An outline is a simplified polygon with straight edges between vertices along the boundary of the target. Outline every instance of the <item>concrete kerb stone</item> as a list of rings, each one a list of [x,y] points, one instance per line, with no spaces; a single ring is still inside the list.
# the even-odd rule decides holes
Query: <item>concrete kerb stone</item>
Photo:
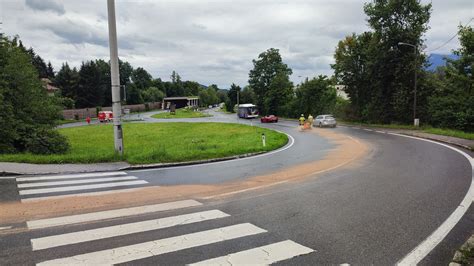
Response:
[[[251,153],[232,156],[220,158],[201,160],[183,162],[169,163],[144,164],[142,165],[130,165],[129,167],[121,169],[119,170],[138,170],[142,169],[161,168],[171,167],[182,166],[194,165],[210,163],[223,161],[227,161],[231,160],[244,158],[254,156],[265,153],[267,153],[262,151],[262,152]]]
[[[73,174],[77,173],[98,172],[122,171],[131,170],[149,169],[156,168],[161,168],[181,166],[196,165],[223,161],[227,161],[249,157],[259,155],[267,152],[260,152],[250,153],[220,158],[201,160],[183,162],[167,163],[144,164],[136,165],[130,165],[119,167],[112,169],[102,170],[86,169],[74,171],[53,171],[29,172],[0,171],[0,177],[5,176],[36,175],[62,174]]]

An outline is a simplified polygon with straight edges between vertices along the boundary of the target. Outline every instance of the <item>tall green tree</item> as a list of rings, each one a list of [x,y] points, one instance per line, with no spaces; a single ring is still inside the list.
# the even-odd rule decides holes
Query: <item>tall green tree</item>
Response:
[[[257,60],[252,61],[254,66],[252,70],[250,70],[249,77],[249,84],[256,96],[257,104],[263,114],[272,113],[277,113],[281,110],[273,103],[280,102],[279,98],[288,98],[289,89],[285,87],[280,88],[276,88],[276,84],[283,84],[287,85],[290,84],[284,81],[289,80],[289,76],[292,74],[292,70],[284,63],[278,49],[271,48],[259,55]],[[278,81],[273,81],[278,75]],[[272,97],[277,97],[278,99],[272,99]],[[276,83],[271,87],[272,82]],[[282,90],[282,94],[277,90]]]
[[[431,122],[434,126],[452,128],[474,132],[474,79],[473,75],[474,61],[474,33],[473,28],[469,26],[465,27],[459,27],[459,39],[461,47],[453,52],[460,58],[456,60],[447,60],[447,67],[440,68],[438,72],[431,75],[431,84],[435,89],[433,94],[429,100],[429,108],[431,116]]]
[[[54,80],[54,85],[61,89],[61,96],[76,100],[77,98],[77,89],[79,77],[79,74],[76,68],[71,69],[68,64],[69,63],[64,63],[61,68],[58,72]]]
[[[104,102],[104,87],[102,83],[103,79],[98,64],[94,61],[87,61],[83,62],[79,71],[79,77],[76,103],[76,107],[81,108],[94,107],[98,106],[102,106]]]
[[[197,82],[193,81],[185,81],[183,82],[184,94],[186,96],[197,96],[199,93],[200,88],[201,90],[201,85]]]
[[[165,96],[164,92],[155,87],[150,87],[142,91],[141,94],[144,102],[160,102]]]
[[[414,95],[413,88],[415,72],[421,73],[426,58],[420,53],[416,53],[412,46],[399,46],[400,42],[408,43],[420,48],[423,44],[422,35],[427,31],[431,8],[431,4],[422,4],[417,0],[377,0],[365,4],[364,8],[371,31],[362,34],[348,37],[339,43],[335,55],[336,62],[333,66],[338,81],[347,87],[347,91],[351,98],[351,103],[362,120],[368,121],[389,123],[393,121],[407,123],[412,121]],[[430,87],[419,85],[420,90],[417,98],[419,107],[420,115],[426,116],[427,97],[429,92],[421,91]]]
[[[152,86],[152,77],[144,68],[140,67],[139,67],[133,71],[131,77],[132,81],[139,90],[143,90]]]
[[[287,112],[286,107],[292,98],[294,93],[293,90],[293,85],[289,78],[287,74],[283,72],[278,72],[275,77],[271,81],[264,100],[264,114],[285,115]]]
[[[66,138],[62,136],[56,131],[54,131],[55,121],[59,116],[60,107],[55,101],[55,97],[48,97],[38,77],[38,72],[31,60],[30,54],[13,42],[6,38],[0,39],[0,105],[3,109],[0,113],[0,153],[29,152],[47,154],[64,152],[69,148]]]
[[[52,62],[48,62],[47,67],[47,75],[50,80],[54,80],[55,76],[54,69],[51,63]]]
[[[250,86],[245,86],[241,92],[239,97],[239,101],[242,103],[256,103],[256,98],[255,94],[253,90]]]
[[[336,103],[336,89],[332,86],[332,82],[325,76],[321,75],[317,77],[310,80],[306,80],[299,85],[296,90],[296,105],[297,107],[292,110],[298,110],[296,114],[297,115],[302,113],[306,115],[312,114],[314,116],[321,114],[330,113],[332,112]]]
[[[169,97],[176,96],[185,96],[185,92],[184,88],[183,83],[180,76],[177,72],[173,70],[170,76],[171,82],[167,84],[165,84],[166,91],[166,95]]]

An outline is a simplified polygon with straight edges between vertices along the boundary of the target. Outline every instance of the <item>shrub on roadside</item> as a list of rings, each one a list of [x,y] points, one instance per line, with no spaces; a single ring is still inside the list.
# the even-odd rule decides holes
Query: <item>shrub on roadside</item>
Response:
[[[34,154],[59,154],[64,153],[68,151],[70,147],[66,137],[60,134],[56,131],[51,129],[41,129],[32,133],[30,137],[26,143],[26,150]]]

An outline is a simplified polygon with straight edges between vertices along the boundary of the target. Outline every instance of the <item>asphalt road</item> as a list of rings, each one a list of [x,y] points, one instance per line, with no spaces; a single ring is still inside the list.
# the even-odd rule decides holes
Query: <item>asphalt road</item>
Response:
[[[275,257],[277,253],[286,258],[277,263],[297,265],[332,264],[394,264],[410,252],[442,224],[459,205],[468,190],[472,180],[472,169],[467,159],[451,149],[428,142],[397,136],[348,128],[338,127],[334,131],[359,138],[371,144],[371,151],[353,167],[343,168],[318,175],[297,183],[288,183],[262,190],[246,192],[222,199],[198,200],[202,205],[125,217],[30,230],[22,233],[0,233],[0,265],[34,264],[43,261],[68,263],[51,260],[85,254],[70,261],[80,262],[84,258],[134,264],[158,264],[169,265],[193,263],[267,245],[289,240],[313,251],[307,254],[292,255],[293,250],[286,245],[279,252],[271,253],[267,247],[261,256]],[[284,122],[279,125],[268,125],[292,135],[295,139],[295,144],[283,152],[257,158],[209,165],[128,173],[155,185],[202,183],[218,183],[226,181],[244,179],[249,176],[285,168],[298,162],[316,160],[323,157],[333,144],[324,139],[296,131],[291,122]],[[72,239],[62,234],[94,229],[100,230],[112,226],[195,213],[205,217],[201,212],[210,210],[220,211],[229,216],[188,224],[182,221],[166,229],[143,231],[39,250],[32,251],[31,240],[56,235],[61,239]],[[242,224],[243,230],[232,227],[233,233],[248,230],[246,234],[232,237],[219,235],[214,242],[210,241],[217,228],[220,235],[226,231],[220,228]],[[428,264],[446,264],[452,259],[453,250],[445,250],[432,257]],[[471,223],[455,231],[459,238],[468,237],[473,229]],[[169,238],[169,242],[156,241],[157,250],[141,245],[152,241]],[[246,259],[255,259],[254,255],[244,253]],[[446,241],[454,241],[449,238],[441,245],[450,246]],[[204,242],[192,246],[191,241]],[[223,114],[215,119],[226,119]],[[85,235],[93,235],[88,231]]]

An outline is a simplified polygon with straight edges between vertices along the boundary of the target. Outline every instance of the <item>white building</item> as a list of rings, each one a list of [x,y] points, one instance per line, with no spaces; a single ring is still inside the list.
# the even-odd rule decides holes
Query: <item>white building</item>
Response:
[[[350,99],[349,98],[348,94],[345,91],[346,86],[344,85],[335,85],[336,90],[337,94],[337,96],[338,96],[346,100]]]

